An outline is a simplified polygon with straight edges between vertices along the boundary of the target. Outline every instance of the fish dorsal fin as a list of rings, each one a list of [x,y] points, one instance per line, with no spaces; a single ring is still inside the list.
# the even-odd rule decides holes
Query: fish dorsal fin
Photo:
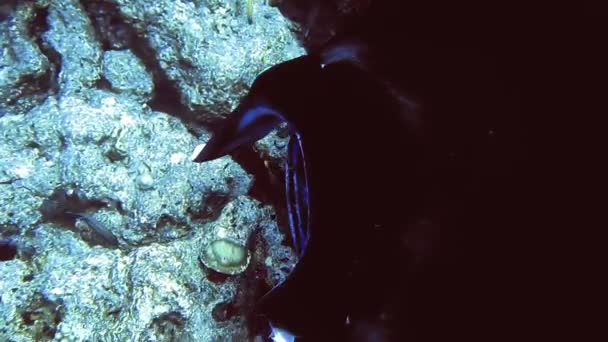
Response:
[[[365,44],[359,39],[350,37],[338,38],[330,40],[324,47],[320,49],[319,55],[322,66],[325,66],[341,62],[349,62],[367,71],[370,61],[369,50]]]

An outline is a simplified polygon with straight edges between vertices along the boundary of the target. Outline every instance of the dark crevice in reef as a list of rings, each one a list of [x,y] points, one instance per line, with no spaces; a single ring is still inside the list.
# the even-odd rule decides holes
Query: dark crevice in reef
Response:
[[[189,127],[197,122],[194,113],[182,104],[180,91],[175,81],[170,80],[160,67],[159,62],[149,49],[143,46],[140,46],[136,55],[141,58],[146,58],[145,64],[148,70],[156,70],[153,74],[153,78],[155,86],[153,97],[147,104],[154,110],[169,113],[183,120]]]
[[[118,6],[112,2],[97,0],[99,1],[83,1],[83,5],[88,14],[95,31],[96,36],[102,46],[103,50],[121,50],[130,49],[142,62],[153,78],[154,88],[152,99],[147,103],[152,110],[164,112],[174,116],[183,121],[195,136],[201,136],[201,128],[206,127],[206,123],[201,121],[192,110],[183,104],[181,92],[175,81],[171,80],[161,67],[154,48],[148,42],[127,19],[123,17]]]
[[[248,193],[249,196],[265,204],[272,205],[275,209],[277,223],[282,232],[288,236],[289,229],[287,217],[287,210],[285,200],[284,172],[276,163],[262,158],[259,153],[249,146],[243,146],[231,154],[232,159],[237,163],[248,173],[254,176],[254,181]]]
[[[123,50],[129,48],[137,33],[121,16],[117,5],[111,2],[98,0],[96,1],[80,1],[88,15],[94,28],[96,38],[101,44],[103,50]]]
[[[239,308],[240,312],[244,319],[249,335],[252,339],[256,336],[268,336],[270,332],[267,320],[256,311],[256,305],[262,297],[273,288],[268,282],[268,277],[269,273],[264,261],[268,255],[268,243],[263,237],[260,229],[256,229],[249,237],[247,243],[247,248],[252,251],[252,260],[250,265],[239,280],[236,295],[234,299],[234,304]]]
[[[199,262],[202,269],[205,270],[206,278],[209,281],[215,284],[221,284],[226,282],[230,277],[230,275],[218,272],[212,269],[206,267],[199,258]]]
[[[208,192],[205,196],[201,207],[196,209],[188,208],[187,211],[193,221],[196,220],[208,220],[212,221],[217,219],[221,213],[221,211],[224,207],[230,200],[230,197],[226,194],[219,192]]]
[[[249,191],[248,195],[258,200],[263,203],[267,203],[274,204],[274,199],[276,196],[276,184],[273,184],[272,176],[264,161],[256,151],[250,146],[244,146],[231,154],[232,159],[239,164],[246,172],[255,176],[252,186]]]
[[[5,261],[14,260],[17,255],[17,245],[14,241],[10,240],[6,239],[8,240],[0,240],[0,262]]]
[[[186,320],[182,314],[178,312],[170,312],[162,315],[154,319],[152,323],[152,327],[154,331],[156,336],[159,340],[166,341],[180,341]]]
[[[109,82],[103,75],[99,77],[99,79],[95,82],[95,86],[97,89],[104,90],[111,92],[114,92],[114,90],[113,90],[110,82]]]
[[[229,320],[234,317],[239,315],[239,311],[233,302],[221,302],[215,305],[211,312],[212,319],[217,322],[224,322]]]
[[[56,188],[51,196],[42,203],[39,209],[44,220],[49,221],[54,221],[59,223],[63,220],[71,221],[74,218],[66,214],[70,212],[77,213],[82,213],[94,210],[97,210],[106,206],[106,204],[101,201],[88,199],[77,190],[71,191],[61,188]]]
[[[186,223],[188,222],[183,222],[167,214],[163,214],[158,220],[155,226],[159,242],[169,242],[186,236],[191,233],[191,227]]]
[[[19,238],[20,234],[20,230],[18,226],[13,224],[0,224],[0,261],[8,261],[17,258],[25,262],[30,261],[36,252],[33,246],[23,243]],[[9,212],[9,217],[15,213]]]
[[[284,177],[283,172],[279,169],[274,167],[272,162],[264,159],[250,146],[243,146],[231,154],[232,159],[236,162],[248,173],[254,175],[254,180],[248,195],[263,203],[272,205],[276,207],[283,203],[285,198],[284,181]]]
[[[47,71],[43,76],[36,79],[23,80],[32,85],[32,89],[36,89],[37,92],[41,92],[51,95],[57,94],[59,89],[58,78],[62,65],[61,55],[47,42],[43,38],[43,34],[49,30],[48,19],[48,7],[36,7],[34,14],[29,23],[27,34],[29,38],[33,40],[41,52],[47,59],[49,63],[49,67]]]
[[[64,313],[60,303],[50,301],[41,294],[36,294],[33,299],[26,308],[21,311],[21,315],[22,323],[31,334],[34,341],[49,341],[54,338],[57,330],[57,327],[63,319]]]

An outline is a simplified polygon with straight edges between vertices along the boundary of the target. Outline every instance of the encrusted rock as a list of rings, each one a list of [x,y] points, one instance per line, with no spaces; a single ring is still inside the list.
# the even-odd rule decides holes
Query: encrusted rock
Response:
[[[141,61],[130,51],[107,51],[103,54],[102,63],[103,76],[110,82],[113,89],[117,91],[132,94],[147,99],[151,94],[154,86],[151,77],[146,71],[145,67]]]

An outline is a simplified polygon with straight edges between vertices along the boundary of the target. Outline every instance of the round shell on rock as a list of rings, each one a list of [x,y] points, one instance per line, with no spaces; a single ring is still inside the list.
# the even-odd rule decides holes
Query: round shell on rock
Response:
[[[231,275],[239,274],[244,271],[247,267],[251,258],[249,251],[244,247],[228,239],[220,239],[211,242],[201,256],[201,262],[206,266],[218,272]]]

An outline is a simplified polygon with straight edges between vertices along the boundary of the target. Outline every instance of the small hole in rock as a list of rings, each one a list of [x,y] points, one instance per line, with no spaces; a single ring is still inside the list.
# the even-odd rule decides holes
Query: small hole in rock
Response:
[[[17,253],[17,247],[15,243],[11,241],[0,241],[0,261],[6,261],[13,260],[15,257]]]
[[[214,307],[212,311],[212,315],[213,319],[217,322],[223,322],[228,320],[237,315],[238,315],[238,310],[236,306],[232,303],[228,302],[221,302]]]

